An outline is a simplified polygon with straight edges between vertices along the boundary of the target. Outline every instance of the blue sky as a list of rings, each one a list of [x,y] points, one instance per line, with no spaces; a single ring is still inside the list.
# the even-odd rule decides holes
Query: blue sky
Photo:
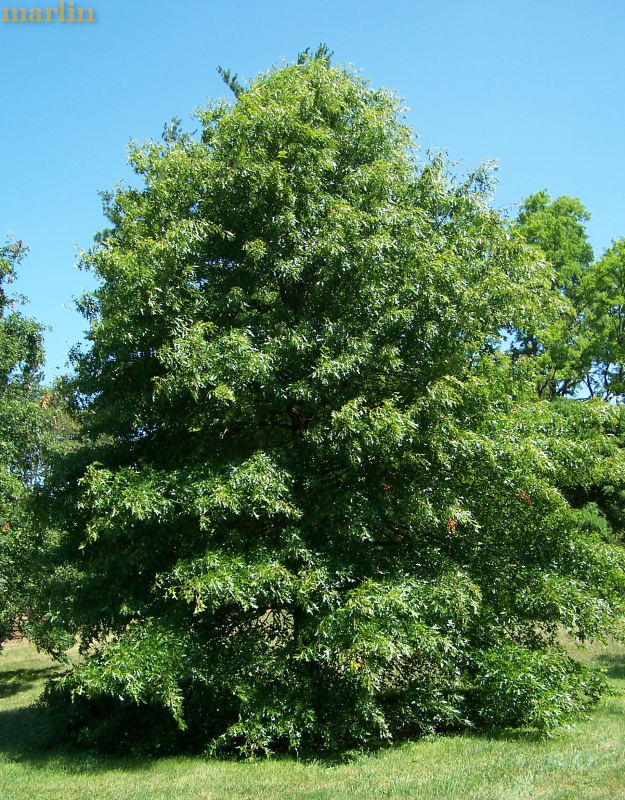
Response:
[[[76,0],[76,6],[92,6],[97,20],[91,24],[50,23],[0,24],[1,105],[0,236],[10,232],[31,247],[16,288],[31,299],[26,311],[54,329],[46,335],[49,379],[63,371],[68,349],[81,338],[86,323],[73,308],[73,298],[94,285],[89,274],[75,270],[77,247],[88,249],[95,233],[105,225],[98,190],[112,189],[119,180],[133,180],[126,164],[127,141],[160,137],[164,123],[177,115],[193,129],[192,110],[228,92],[215,70],[220,64],[249,79],[276,62],[294,59],[299,51],[327,41],[336,61],[360,67],[375,85],[395,89],[409,108],[408,121],[420,136],[422,148],[445,148],[463,170],[495,157],[500,164],[496,205],[514,211],[514,204],[538,189],[580,197],[593,216],[588,231],[597,256],[625,231],[625,5],[622,0],[517,2],[441,0],[332,1],[231,0],[223,1]]]

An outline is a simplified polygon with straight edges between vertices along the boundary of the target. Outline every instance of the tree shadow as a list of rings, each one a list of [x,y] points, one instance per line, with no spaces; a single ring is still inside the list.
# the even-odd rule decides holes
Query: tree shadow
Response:
[[[8,671],[2,671],[0,674],[0,699],[4,699],[28,690],[35,684],[46,678],[51,677],[53,673],[58,672],[58,667],[52,664],[51,666],[38,669],[24,669]]]
[[[531,743],[543,742],[549,738],[548,734],[536,728],[488,727],[468,730],[462,732],[462,736],[478,739],[484,739],[496,741]]]
[[[49,717],[46,709],[36,705],[0,711],[0,753],[12,761],[26,763],[36,768],[45,768],[52,764],[69,774],[94,774],[120,769],[126,772],[143,771],[150,768],[153,760],[148,757],[136,756],[114,756],[70,747],[59,743],[50,727]]]
[[[53,717],[45,706],[34,704],[29,706],[0,710],[0,754],[14,762],[25,763],[36,769],[44,769],[53,766],[70,775],[99,774],[114,770],[137,773],[151,769],[155,761],[170,757],[188,756],[199,759],[211,758],[201,753],[182,750],[178,753],[169,753],[146,755],[138,753],[125,755],[104,752],[93,748],[83,748],[62,741],[56,736],[51,721]],[[313,748],[305,748],[296,755],[280,751],[272,753],[272,760],[295,763],[315,764],[322,767],[330,768],[350,763],[364,754],[388,750],[388,743],[365,747],[348,747],[331,751]],[[217,760],[225,762],[238,762],[245,761],[240,755],[220,755]]]
[[[23,754],[35,749],[44,732],[45,728],[41,713],[37,706],[15,708],[0,711],[0,752],[8,756],[12,759],[18,759]]]
[[[3,709],[0,701],[0,753],[15,762],[26,762],[36,768],[44,768],[53,764],[69,774],[94,774],[120,769],[127,772],[140,772],[150,769],[156,759],[165,758],[167,754],[144,755],[139,753],[118,755],[90,749],[83,749],[60,743],[58,733],[54,729],[48,709],[40,705],[23,706]],[[295,756],[286,752],[275,752],[272,757],[276,760],[314,763],[324,767],[334,767],[349,763],[366,753],[371,754],[389,749],[388,743],[376,742],[364,747],[347,746],[330,751],[308,747]],[[32,689],[44,679],[51,677],[58,672],[58,665],[35,669],[18,669],[0,673],[0,700]],[[439,735],[452,737],[457,735],[525,743],[543,741],[546,735],[534,729],[523,728],[480,728],[440,731]],[[608,677],[615,679],[625,679],[625,654],[600,654],[596,659],[606,670]],[[423,736],[407,734],[396,738],[395,745],[406,744],[422,738]]]
[[[621,654],[601,654],[597,656],[597,660],[600,666],[606,669],[606,673],[609,678],[625,680],[625,655]]]

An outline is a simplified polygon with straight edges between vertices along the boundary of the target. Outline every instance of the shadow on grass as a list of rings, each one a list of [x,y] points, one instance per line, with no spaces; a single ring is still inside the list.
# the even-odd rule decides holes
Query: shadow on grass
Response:
[[[13,695],[29,690],[35,684],[46,678],[51,677],[53,673],[58,672],[58,667],[53,666],[37,669],[24,669],[9,671],[4,671],[0,673],[0,699],[11,697]]]
[[[484,739],[496,741],[516,742],[531,743],[544,742],[550,737],[536,728],[518,728],[504,727],[502,728],[488,728],[468,730],[461,732],[463,736],[478,739]]]
[[[0,705],[0,755],[14,762],[20,762],[43,768],[53,765],[68,774],[94,774],[120,769],[126,772],[143,771],[151,766],[150,758],[139,756],[111,756],[61,745],[55,738],[55,732],[51,728],[47,709],[36,705],[3,710]],[[39,679],[50,670],[44,669],[23,672],[39,673]],[[28,688],[33,681],[22,683]]]
[[[51,727],[49,712],[45,707],[34,705],[3,710],[0,705],[0,758],[42,769],[53,767],[69,775],[99,774],[116,770],[125,772],[138,773],[151,769],[156,761],[169,758],[186,757],[199,760],[206,759],[228,763],[245,762],[244,758],[232,754],[213,759],[200,753],[183,750],[179,753],[167,753],[150,755],[136,754],[123,755],[99,752],[95,749],[84,749],[60,742]],[[330,768],[351,763],[363,754],[384,751],[389,747],[381,744],[377,746],[350,748],[330,752],[311,748],[301,751],[297,756],[281,751],[272,753],[272,760],[283,762],[313,764],[323,767]]]
[[[0,701],[0,754],[12,761],[27,763],[37,768],[45,768],[52,765],[68,774],[96,774],[116,770],[133,773],[149,770],[155,761],[167,755],[113,755],[59,744],[51,725],[47,708],[35,705],[3,709]],[[349,763],[366,753],[382,752],[388,749],[388,744],[380,743],[364,747],[351,747],[331,752],[309,748],[294,757],[286,753],[277,752],[271,757],[277,761],[296,761],[316,764],[323,767],[334,767]],[[0,700],[29,690],[58,671],[58,665],[42,668],[7,671],[0,674]],[[451,737],[461,734],[473,738],[525,743],[544,741],[546,736],[533,729],[495,729],[449,730],[439,735]],[[602,654],[597,656],[597,662],[607,670],[607,675],[613,679],[625,679],[625,654]],[[396,745],[412,742],[422,737],[406,735],[397,739]],[[223,761],[238,761],[237,757],[227,758]]]
[[[40,745],[46,729],[41,709],[32,706],[0,711],[0,752],[14,759],[37,749]]]
[[[625,680],[625,655],[620,654],[616,655],[612,654],[601,654],[597,656],[597,661],[602,668],[606,669],[606,673],[609,678],[616,679]]]
[[[109,754],[58,743],[51,728],[47,709],[36,705],[14,709],[0,710],[0,755],[16,762],[27,763],[35,768],[48,768],[52,766],[70,775],[99,774],[115,770],[133,773],[147,771],[161,758],[176,757],[176,753],[150,756],[137,754],[121,755]],[[352,763],[365,755],[382,754],[393,747],[387,742],[378,742],[363,746],[347,746],[343,749],[329,751],[310,747],[301,750],[297,756],[286,752],[274,751],[271,757],[273,761],[280,762],[301,763],[330,769]],[[506,740],[512,742],[531,742],[544,741],[544,736],[534,730],[501,729],[465,731],[449,731],[424,738],[435,740],[442,736],[451,738],[460,735],[484,739]],[[393,745],[400,746],[424,739],[423,737],[406,735],[397,738]],[[245,761],[239,755],[221,755],[217,760],[229,763]],[[199,753],[183,752],[177,755],[199,759],[206,758]]]

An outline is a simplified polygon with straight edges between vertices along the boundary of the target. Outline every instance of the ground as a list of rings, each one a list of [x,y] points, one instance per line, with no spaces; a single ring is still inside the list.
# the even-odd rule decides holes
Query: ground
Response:
[[[432,738],[401,745],[373,754],[349,754],[342,762],[298,761],[293,759],[257,760],[243,763],[193,758],[116,758],[40,746],[41,712],[33,705],[45,680],[59,668],[26,642],[15,642],[0,654],[0,800],[229,800],[373,800],[380,797],[401,800],[623,800],[625,793],[623,770],[625,763],[625,696],[621,693],[606,697],[590,718],[545,740],[529,732],[503,733],[499,736],[467,735]],[[596,644],[577,654],[604,667],[615,690],[625,690],[625,646]]]

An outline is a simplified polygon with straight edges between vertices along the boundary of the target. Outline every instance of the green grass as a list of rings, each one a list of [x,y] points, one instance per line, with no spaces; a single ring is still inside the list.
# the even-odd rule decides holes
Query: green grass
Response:
[[[545,741],[525,732],[494,737],[472,735],[431,738],[366,755],[357,755],[341,764],[299,762],[291,759],[261,760],[242,763],[213,761],[200,758],[115,758],[40,746],[41,713],[32,706],[45,680],[58,668],[27,644],[9,646],[0,655],[0,800],[235,800],[267,798],[278,800],[368,800],[375,798],[404,798],[412,800],[522,800],[529,798],[552,800],[622,800],[625,796],[625,695],[607,697],[588,720]],[[625,647],[615,645],[605,649],[596,644],[580,656],[605,666],[613,686],[625,690]]]

